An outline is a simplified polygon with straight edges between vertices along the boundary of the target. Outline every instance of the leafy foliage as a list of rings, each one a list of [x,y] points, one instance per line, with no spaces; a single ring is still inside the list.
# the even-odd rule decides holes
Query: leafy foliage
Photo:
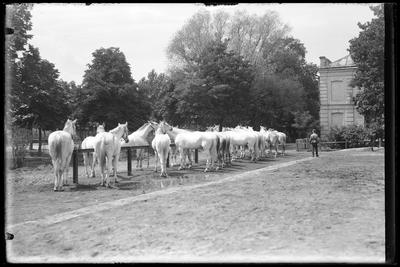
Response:
[[[352,86],[356,86],[362,89],[356,96],[357,105],[357,109],[365,118],[367,123],[377,122],[380,126],[384,124],[384,39],[385,27],[383,5],[371,7],[376,17],[369,22],[362,24],[358,24],[361,30],[358,37],[350,40],[350,46],[349,50],[352,57],[357,66],[357,70],[354,78],[352,82]]]
[[[335,127],[331,128],[331,130],[328,136],[328,141],[348,141],[348,147],[350,148],[359,147],[363,147],[369,144],[364,141],[370,140],[374,140],[377,138],[383,136],[378,135],[375,129],[370,127],[366,127],[357,125],[350,125],[352,126]]]
[[[250,64],[240,56],[231,51],[227,51],[227,44],[219,41],[215,41],[210,43],[198,59],[196,66],[185,68],[184,73],[181,80],[176,80],[175,96],[178,100],[177,105],[177,111],[186,123],[207,126],[211,124],[228,125],[236,124],[246,119],[246,113],[249,102],[249,90],[252,80],[252,72]]]
[[[268,11],[262,16],[251,15],[244,11],[237,12],[232,16],[224,12],[217,12],[213,14],[203,9],[192,17],[173,38],[167,50],[171,65],[170,71],[172,79],[175,84],[176,98],[178,99],[177,114],[184,116],[186,122],[193,122],[202,120],[201,124],[209,123],[228,124],[239,122],[252,125],[257,130],[260,124],[285,131],[294,138],[299,134],[297,130],[306,131],[305,127],[315,127],[319,120],[319,106],[318,69],[316,65],[306,63],[305,59],[306,49],[300,41],[287,35],[288,27],[281,22],[277,13]],[[248,87],[240,86],[241,92],[231,92],[233,86],[227,81],[232,79],[232,84],[238,84],[234,72],[225,72],[224,68],[232,70],[229,63],[220,60],[222,53],[212,53],[208,49],[218,43],[224,43],[226,54],[232,53],[242,57],[244,61],[248,63]],[[307,116],[307,126],[299,124],[301,118]],[[206,98],[207,93],[214,93],[214,98]],[[218,119],[216,114],[223,115],[226,119]],[[228,101],[230,97],[240,97],[236,101],[232,100]]]
[[[144,94],[138,90],[137,85],[131,76],[131,71],[124,54],[117,48],[112,47],[110,48],[100,48],[93,53],[93,59],[91,64],[89,64],[83,79],[82,86],[76,94],[78,99],[74,101],[80,104],[75,109],[74,115],[78,118],[78,122],[81,127],[97,122],[105,122],[109,130],[119,123],[127,121],[130,129],[135,129],[141,126],[144,122],[148,120],[150,113],[150,106],[145,100]]]
[[[138,86],[138,90],[143,93],[146,97],[146,99],[152,108],[152,112],[151,117],[152,119],[161,120],[164,118],[167,111],[165,107],[165,102],[168,95],[169,90],[172,85],[169,77],[163,73],[157,74],[154,69],[148,73],[147,78],[143,78],[139,81]]]
[[[30,10],[32,8],[32,4],[22,3],[24,4],[18,4],[8,5],[6,9],[7,18],[8,26],[13,30],[13,34],[8,36],[6,40],[7,44],[6,48],[7,52],[12,62],[18,57],[17,52],[24,51],[27,44],[28,40],[32,38],[32,35],[27,33],[32,29],[31,15]]]
[[[11,93],[11,111],[14,124],[30,128],[34,126],[47,130],[55,129],[58,126],[62,125],[65,121],[65,114],[68,114],[69,108],[67,100],[67,96],[58,81],[59,73],[53,64],[48,61],[41,58],[38,49],[29,44],[29,49],[23,55],[20,66],[16,71],[15,80],[15,85]]]

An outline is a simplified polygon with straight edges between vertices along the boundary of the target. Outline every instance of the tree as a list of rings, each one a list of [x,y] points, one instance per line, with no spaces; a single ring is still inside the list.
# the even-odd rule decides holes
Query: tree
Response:
[[[251,90],[251,101],[250,124],[255,126],[256,128],[261,125],[282,131],[293,137],[297,135],[292,123],[295,123],[295,116],[300,112],[304,111],[304,103],[302,100],[304,93],[304,89],[298,80],[288,78],[284,78],[277,75],[266,75],[266,76],[256,78]]]
[[[32,29],[30,8],[32,8],[32,4],[14,4],[6,6],[6,26],[12,30],[12,34],[7,34],[5,40],[6,41],[5,54],[6,58],[5,77],[6,77],[5,82],[6,95],[9,96],[7,100],[11,100],[10,97],[16,91],[21,91],[22,89],[17,77],[18,73],[22,66],[20,58],[22,53],[26,50],[27,41],[33,36],[27,33]],[[7,102],[7,118],[10,119],[12,115],[10,112],[11,108]],[[15,97],[13,101],[19,101]]]
[[[363,24],[357,23],[361,30],[359,36],[349,41],[350,45],[349,51],[357,67],[354,79],[352,81],[352,86],[362,89],[356,96],[357,110],[365,117],[367,124],[375,123],[383,127],[384,123],[384,39],[385,27],[383,5],[370,7],[376,17],[369,22]]]
[[[109,48],[100,48],[93,53],[93,58],[92,63],[88,65],[88,69],[85,72],[83,81],[78,93],[80,105],[75,110],[75,114],[81,127],[87,126],[91,123],[100,122],[105,122],[108,127],[112,128],[119,123],[127,121],[130,129],[135,129],[139,127],[148,120],[150,113],[150,106],[146,101],[143,93],[139,91],[136,84],[131,75],[130,67],[126,60],[125,56],[118,48],[113,47]]]
[[[240,56],[231,51],[227,51],[227,42],[213,41],[208,45],[200,56],[196,67],[191,67],[185,68],[183,78],[184,79],[176,81],[175,97],[179,100],[177,104],[177,111],[187,124],[195,124],[203,126],[207,126],[211,124],[228,125],[233,125],[241,122],[246,119],[249,102],[249,90],[253,78],[251,65]]]
[[[21,61],[21,67],[17,69],[16,78],[16,83],[20,85],[12,90],[11,95],[11,112],[14,124],[20,125],[28,128],[37,127],[46,130],[53,130],[65,121],[66,116],[70,114],[67,102],[67,95],[58,80],[60,74],[53,64],[46,60],[41,59],[38,49],[29,44],[29,50],[23,54]]]
[[[174,66],[181,68],[187,65],[191,66],[197,64],[199,56],[203,53],[204,49],[212,42],[221,41],[227,41],[228,50],[232,50],[237,54],[242,56],[252,64],[256,66],[265,66],[266,64],[261,65],[268,54],[273,48],[275,42],[286,35],[288,27],[281,22],[277,13],[272,11],[267,11],[263,16],[251,15],[244,11],[237,11],[232,18],[228,13],[221,11],[212,14],[208,11],[201,9],[198,13],[194,14],[186,24],[175,35],[168,47],[167,54]]]
[[[8,5],[6,8],[8,27],[13,30],[13,34],[8,36],[6,40],[7,44],[6,49],[11,61],[14,61],[18,56],[17,52],[24,51],[27,44],[28,40],[32,38],[32,35],[27,33],[32,29],[31,15],[30,10],[32,8],[32,4],[25,4],[18,4]]]
[[[151,117],[155,119],[159,120],[163,119],[164,109],[164,99],[168,93],[171,85],[170,84],[171,82],[168,76],[163,73],[157,74],[154,69],[148,73],[147,79],[143,78],[139,81],[138,86],[138,90],[145,95],[148,102],[152,108],[152,112]]]

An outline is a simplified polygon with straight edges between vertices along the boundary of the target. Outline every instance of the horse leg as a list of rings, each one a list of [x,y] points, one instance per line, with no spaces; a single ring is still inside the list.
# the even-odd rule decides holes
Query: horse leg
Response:
[[[59,181],[58,175],[59,171],[58,170],[59,168],[57,167],[56,162],[57,161],[53,160],[54,176],[54,189],[52,190],[57,191],[58,191],[58,187]]]
[[[62,183],[63,175],[62,169],[61,166],[58,170],[57,185],[57,191],[62,191],[63,189]]]
[[[180,158],[181,164],[180,162],[180,167],[177,169],[180,170],[184,169],[185,165],[184,167],[185,155],[183,149],[181,149],[183,148],[179,149]]]
[[[119,153],[116,153],[118,154],[114,156],[112,161],[113,169],[114,184],[117,183],[118,183],[117,176],[117,164],[119,160]]]
[[[155,154],[155,168],[154,172],[157,172],[158,156],[158,153],[156,149]]]
[[[253,151],[254,155],[254,162],[256,162],[259,158],[259,154],[258,145],[257,141],[254,145],[254,153]]]
[[[159,156],[160,162],[161,172],[160,176],[162,177],[166,177],[167,176],[166,173],[166,156],[164,151],[161,151],[160,155]]]
[[[71,159],[72,153],[71,154],[67,156],[65,164],[63,170],[64,175],[65,173],[64,178],[63,185],[68,185],[68,179],[69,167]]]
[[[110,171],[111,167],[112,169],[113,161],[113,156],[111,155],[107,155],[107,159],[106,164],[107,164],[106,169],[106,185],[107,187],[111,187],[110,184],[111,184]]]
[[[91,177],[94,178],[95,176],[95,167],[97,162],[98,164],[98,160],[96,155],[93,151],[92,156],[91,173]]]
[[[166,166],[168,155],[168,151],[167,149],[164,153],[163,162],[164,173],[164,177],[168,177],[167,170],[167,166]]]
[[[89,173],[88,168],[89,162],[88,163],[89,158],[88,160],[89,155],[88,155],[89,153],[84,152],[83,155],[83,160],[85,168],[85,172],[88,179],[89,177]]]
[[[206,163],[206,167],[204,171],[205,172],[209,171],[210,161],[212,161],[211,154],[211,152],[207,149],[203,150],[207,153],[206,158],[207,158]]]
[[[100,186],[104,186],[105,176],[104,178],[105,166],[105,158],[104,160],[100,159],[99,158],[99,163],[100,169],[101,179]]]
[[[187,149],[187,153],[186,151],[189,163],[188,169],[189,167],[189,169],[192,168],[191,152],[190,149]]]

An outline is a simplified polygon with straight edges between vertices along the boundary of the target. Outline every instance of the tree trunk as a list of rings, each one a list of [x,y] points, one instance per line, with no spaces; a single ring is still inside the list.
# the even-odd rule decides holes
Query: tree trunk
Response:
[[[42,151],[41,152],[42,138],[42,131],[40,127],[39,128],[39,132],[38,147],[38,154],[40,155]]]
[[[33,127],[31,127],[32,139],[31,140],[29,149],[32,151],[33,149],[33,135],[34,137],[33,131]]]

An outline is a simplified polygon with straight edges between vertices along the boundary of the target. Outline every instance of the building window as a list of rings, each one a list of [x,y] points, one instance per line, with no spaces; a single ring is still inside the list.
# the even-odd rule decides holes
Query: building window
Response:
[[[335,112],[337,113],[332,113],[331,116],[331,127],[342,127],[343,125],[344,114],[339,112]]]
[[[344,85],[343,81],[332,81],[331,84],[331,101],[334,102],[344,102],[345,100],[345,93],[346,89]]]

